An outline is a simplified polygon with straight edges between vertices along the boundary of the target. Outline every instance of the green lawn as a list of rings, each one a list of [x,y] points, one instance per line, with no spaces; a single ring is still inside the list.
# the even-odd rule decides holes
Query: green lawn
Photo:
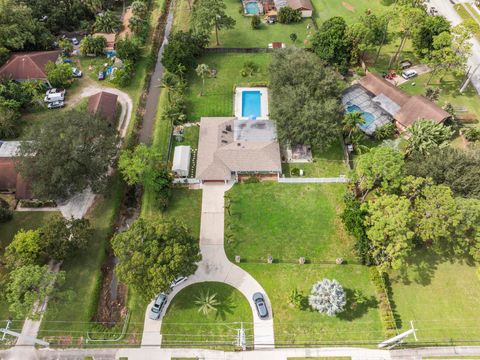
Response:
[[[237,184],[227,194],[226,229],[226,252],[229,258],[233,259],[235,255],[240,255],[242,259],[247,261],[260,259],[266,260],[269,255],[276,259],[297,261],[302,256],[312,261],[335,261],[339,256],[352,261],[352,240],[345,232],[338,216],[342,208],[342,199],[347,187],[343,184],[281,184],[274,182],[265,182],[257,184]],[[230,201],[230,210],[227,206]]]
[[[340,175],[345,175],[348,173],[348,169],[344,161],[343,150],[339,140],[328,149],[322,152],[314,150],[312,151],[313,157],[313,163],[286,163],[282,164],[282,172],[287,177],[291,177],[291,171],[293,168],[304,169],[304,177],[337,177]]]
[[[376,301],[374,288],[369,279],[367,267],[356,265],[322,265],[310,264],[306,265],[288,264],[254,264],[244,263],[240,266],[250,273],[263,287],[267,293],[272,304],[274,313],[275,339],[277,346],[284,344],[326,344],[334,342],[372,341],[383,339],[383,332]],[[347,292],[347,302],[346,311],[335,317],[331,317],[309,310],[300,310],[289,305],[289,295],[295,288],[302,292],[304,296],[309,295],[312,285],[316,282],[325,278],[337,279]],[[351,307],[353,290],[360,290],[367,298],[367,302],[354,308]]]
[[[205,83],[204,96],[199,96],[201,90],[202,82],[195,72],[191,72],[188,77],[187,104],[189,121],[198,121],[201,117],[208,116],[212,117],[219,116],[233,116],[233,96],[235,86],[245,86],[266,85],[268,76],[267,69],[270,59],[270,54],[207,54],[200,58],[198,63],[205,63],[212,69],[217,69],[217,74],[216,78],[206,78]],[[259,71],[251,77],[242,77],[241,72],[243,65],[246,61],[252,61],[259,66]]]
[[[406,329],[410,327],[409,321],[413,319],[419,341],[438,341],[447,343],[451,340],[465,340],[478,339],[480,335],[478,307],[478,300],[480,296],[480,283],[477,273],[477,266],[463,264],[456,262],[438,262],[432,259],[419,256],[419,260],[408,267],[408,276],[404,279],[391,276],[394,304],[398,313],[401,317],[403,328]]]
[[[347,22],[351,23],[357,20],[360,16],[364,15],[365,11],[370,10],[375,14],[379,14],[388,9],[390,4],[394,3],[394,0],[348,0],[344,1],[334,0],[312,0],[312,3],[315,9],[315,17],[319,19],[320,23],[334,16],[342,16]]]
[[[236,340],[237,330],[240,326],[241,321],[245,323],[247,343],[251,345],[253,338],[252,312],[247,300],[239,291],[226,284],[213,282],[205,282],[188,286],[175,296],[168,308],[162,322],[162,346],[203,346],[232,348],[231,343]],[[206,315],[198,311],[198,307],[195,303],[196,298],[202,293],[216,294],[216,299],[221,303],[217,306],[217,311],[213,311]]]
[[[472,21],[475,25],[476,23],[475,18],[478,22],[478,14],[474,19],[462,4],[455,4],[454,7],[456,11],[464,21]],[[475,30],[474,34],[480,41],[480,27],[477,26]],[[475,14],[477,14],[474,9],[470,10]]]

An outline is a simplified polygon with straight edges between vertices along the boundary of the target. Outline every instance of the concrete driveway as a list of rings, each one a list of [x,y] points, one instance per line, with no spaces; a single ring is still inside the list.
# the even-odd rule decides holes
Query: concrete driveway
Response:
[[[187,286],[196,283],[208,281],[220,282],[228,284],[240,291],[247,299],[252,310],[254,327],[254,345],[256,349],[274,347],[274,330],[271,305],[268,295],[259,283],[248,273],[227,259],[224,249],[224,194],[234,184],[204,184],[203,187],[200,239],[200,247],[202,259],[195,274],[189,277],[187,281],[177,286],[168,296],[168,301],[166,309],[173,298],[177,293]],[[161,320],[155,321],[148,319],[148,312],[152,302],[146,310],[142,340],[142,347],[148,346],[153,347],[161,345]],[[256,292],[264,294],[269,312],[269,318],[264,320],[259,318],[251,296]]]

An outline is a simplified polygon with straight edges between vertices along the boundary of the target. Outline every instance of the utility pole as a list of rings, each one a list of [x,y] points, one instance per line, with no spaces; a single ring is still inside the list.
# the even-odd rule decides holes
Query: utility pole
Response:
[[[246,337],[245,330],[243,324],[243,322],[241,322],[241,326],[238,330],[237,328],[237,333],[236,346],[241,348],[244,352],[246,349]]]

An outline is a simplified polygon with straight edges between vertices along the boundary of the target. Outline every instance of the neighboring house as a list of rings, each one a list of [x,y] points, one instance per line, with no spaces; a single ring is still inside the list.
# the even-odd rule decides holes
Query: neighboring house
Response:
[[[115,47],[116,35],[115,33],[95,33],[91,36],[96,37],[104,37],[106,40],[106,45],[104,49],[104,51],[110,51],[114,50]]]
[[[0,67],[0,78],[6,79],[10,79],[18,81],[35,80],[40,80],[47,81],[47,75],[45,71],[45,65],[50,61],[57,62],[62,51],[58,50],[59,51],[45,51],[29,52],[13,53],[8,61],[4,65]]]
[[[233,117],[218,118],[205,117],[201,118],[196,173],[196,178],[204,182],[219,182],[236,181],[246,177],[257,176],[266,179],[276,179],[281,173],[281,165],[280,150],[274,122],[269,120],[238,120]]]
[[[277,10],[279,10],[284,7],[289,7],[295,10],[300,10],[302,17],[312,17],[313,9],[313,8],[312,4],[310,0],[274,0],[275,6]]]
[[[23,199],[31,199],[31,194],[28,184],[25,182],[15,168],[15,161],[20,143],[17,141],[0,141],[0,192],[4,192],[14,194],[16,199],[20,200]]]
[[[451,116],[450,114],[429,100],[422,96],[411,96],[398,88],[380,76],[369,72],[366,76],[361,79],[345,91],[342,98],[342,102],[346,111],[358,111],[363,113],[363,117],[367,121],[359,127],[366,133],[370,135],[378,128],[389,122],[394,122],[399,131],[403,132],[416,121],[422,119],[428,119],[438,123],[442,123]]]
[[[90,114],[96,115],[108,121],[111,125],[116,126],[116,121],[117,101],[118,95],[104,91],[103,91],[93,95],[89,98],[87,109]]]

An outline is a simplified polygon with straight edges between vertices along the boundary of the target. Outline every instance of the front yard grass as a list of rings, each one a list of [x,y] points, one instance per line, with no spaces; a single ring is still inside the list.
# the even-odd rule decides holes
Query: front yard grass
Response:
[[[257,184],[236,184],[226,195],[226,213],[225,246],[227,255],[232,261],[237,254],[245,261],[266,260],[268,256],[272,256],[274,260],[298,261],[298,257],[305,257],[310,261],[333,261],[340,257],[350,260],[354,259],[352,252],[352,238],[345,233],[339,216],[343,205],[342,199],[346,189],[345,184],[281,184],[274,182],[264,182]]]
[[[233,99],[235,86],[251,86],[266,85],[268,77],[267,68],[271,58],[270,54],[263,53],[261,54],[206,54],[199,59],[198,64],[205,63],[212,69],[218,70],[215,78],[206,78],[203,96],[199,96],[202,85],[202,81],[193,70],[188,76],[187,105],[188,109],[187,113],[189,121],[197,121],[202,117],[229,116],[233,116]],[[259,66],[259,70],[252,77],[242,77],[241,70],[246,61],[251,61]]]
[[[272,304],[274,316],[275,341],[277,346],[294,344],[298,345],[303,344],[307,345],[358,342],[371,342],[383,339],[383,332],[377,307],[374,288],[369,279],[368,268],[360,265],[327,265],[309,264],[305,265],[293,264],[260,264],[242,263],[241,267],[250,273],[263,287],[267,293]],[[300,310],[289,305],[289,295],[295,288],[305,296],[309,294],[314,283],[325,278],[337,279],[347,293],[347,303],[346,310],[337,316],[331,317],[309,310]],[[352,295],[355,290],[360,290],[367,299],[365,304],[352,308]]]
[[[241,327],[240,323],[244,322],[246,333],[247,344],[251,345],[253,341],[253,315],[247,300],[238,290],[226,284],[214,282],[204,282],[191,285],[185,288],[174,297],[162,321],[162,346],[170,347],[201,346],[231,348],[237,336],[237,329]],[[196,298],[207,292],[211,295],[216,293],[216,298],[220,303],[217,307],[217,311],[211,311],[207,316],[198,311],[198,306],[195,302]]]
[[[394,0],[354,0],[342,1],[320,0],[313,0],[312,3],[315,9],[314,16],[321,22],[323,22],[334,16],[342,16],[348,23],[352,23],[358,20],[368,10],[377,15],[377,16],[389,9],[389,5],[394,3]]]

